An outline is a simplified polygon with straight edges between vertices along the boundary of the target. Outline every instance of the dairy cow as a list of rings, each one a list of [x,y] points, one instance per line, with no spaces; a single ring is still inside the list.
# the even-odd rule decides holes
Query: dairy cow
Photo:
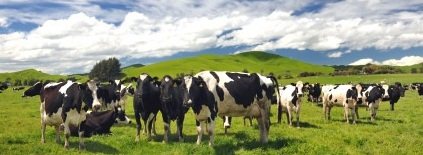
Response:
[[[162,114],[164,126],[164,142],[168,142],[168,138],[170,134],[170,123],[172,120],[176,120],[177,126],[177,132],[179,139],[179,141],[183,141],[183,132],[182,132],[185,115],[189,108],[183,105],[183,88],[181,85],[182,81],[178,79],[173,79],[170,75],[166,75],[161,79],[160,90],[160,100],[161,106],[160,110]]]
[[[308,93],[308,101],[313,102],[319,103],[319,99],[321,95],[322,89],[321,91],[320,83],[315,83],[317,84],[309,84],[307,85]]]
[[[349,123],[349,109],[351,109],[353,124],[357,123],[356,122],[356,117],[355,110],[357,103],[359,92],[355,86],[349,85],[337,85],[330,89],[331,85],[326,87],[324,85],[325,90],[322,89],[323,93],[323,108],[325,120],[326,119],[330,120],[330,114],[331,108],[335,105],[339,105],[344,107],[344,119],[345,117],[347,123]]]
[[[40,82],[37,83],[24,92],[23,97],[40,95],[41,105],[40,104],[41,120],[41,142],[45,144],[45,133],[46,125],[54,126],[56,130],[56,142],[60,143],[60,138],[59,131],[61,126],[64,128],[65,140],[64,148],[69,148],[70,126],[75,126],[79,127],[78,132],[79,140],[79,148],[81,149],[85,148],[83,138],[84,133],[87,128],[83,124],[86,118],[86,113],[92,103],[90,97],[91,96],[85,96],[84,93],[88,88],[82,85],[80,85],[71,81],[66,82],[54,83],[43,84]]]
[[[296,114],[296,120],[297,120],[296,124],[299,129],[299,119],[301,104],[301,98],[303,95],[302,88],[303,90],[303,83],[299,80],[296,84],[288,85],[279,88],[280,94],[280,98],[279,109],[283,108],[281,109],[283,110],[278,110],[278,123],[282,122],[281,121],[281,115],[282,111],[286,112],[289,125],[292,126],[292,116],[294,111]]]
[[[159,88],[160,82],[145,73],[143,73],[137,78],[137,83],[134,95],[133,105],[134,109],[135,117],[137,125],[136,141],[138,142],[140,137],[141,123],[140,119],[144,120],[144,132],[147,133],[147,138],[150,139],[153,132],[155,136],[155,127],[154,127],[156,116],[160,108],[160,90]]]
[[[374,121],[376,117],[377,111],[384,95],[385,91],[381,85],[370,85],[363,88],[364,89],[365,89],[362,94],[362,98],[361,99],[364,104],[368,107],[370,113],[371,119],[371,121]],[[358,109],[356,112],[358,118]]]
[[[223,117],[227,116],[232,117],[237,117],[242,116],[253,117],[257,119],[260,132],[260,141],[265,144],[268,140],[268,134],[270,126],[269,115],[271,100],[275,93],[279,95],[276,80],[275,78],[268,78],[255,73],[250,74],[219,71],[203,71],[193,76],[185,77],[183,85],[185,86],[184,104],[192,106],[195,114],[198,135],[197,140],[197,144],[200,144],[205,124],[209,123],[208,130],[210,137],[209,145],[213,145],[214,137],[214,123],[216,115]]]

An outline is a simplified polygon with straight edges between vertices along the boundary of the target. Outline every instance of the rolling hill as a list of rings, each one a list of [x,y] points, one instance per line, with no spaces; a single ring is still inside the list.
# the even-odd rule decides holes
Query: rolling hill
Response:
[[[0,73],[0,81],[6,81],[7,79],[11,79],[11,82],[13,82],[17,79],[24,81],[25,80],[29,80],[33,79],[40,80],[53,80],[66,79],[66,76],[60,75],[52,75],[38,71],[34,69],[28,69],[20,71],[7,73]]]
[[[246,70],[249,72],[256,72],[266,74],[273,72],[276,76],[288,74],[296,78],[301,72],[320,72],[324,75],[327,75],[333,72],[334,68],[311,64],[296,60],[274,54],[256,51],[252,51],[234,55],[202,55],[194,57],[184,58],[162,62],[140,67],[135,66],[124,68],[123,71],[127,76],[137,76],[141,73],[145,72],[153,76],[161,77],[167,74],[174,76],[179,73],[183,73],[187,74],[192,73],[196,73],[203,70],[215,70],[236,71],[240,72]]]

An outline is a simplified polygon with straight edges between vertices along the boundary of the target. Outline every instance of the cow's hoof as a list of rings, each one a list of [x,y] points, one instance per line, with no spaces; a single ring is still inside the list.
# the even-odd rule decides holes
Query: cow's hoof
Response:
[[[209,142],[209,147],[213,147],[213,143]]]
[[[300,129],[300,126],[297,126],[297,129]]]
[[[80,144],[79,146],[79,150],[85,150],[86,149],[85,146],[86,145]]]
[[[42,139],[41,142],[43,145],[45,142],[45,140]]]
[[[184,142],[184,139],[180,137],[179,138],[179,142]]]
[[[66,149],[69,149],[69,145],[64,145],[65,150]]]
[[[135,142],[139,142],[140,141],[139,137],[136,137],[135,140]]]
[[[167,140],[163,140],[162,142],[163,144],[167,144],[169,142]]]

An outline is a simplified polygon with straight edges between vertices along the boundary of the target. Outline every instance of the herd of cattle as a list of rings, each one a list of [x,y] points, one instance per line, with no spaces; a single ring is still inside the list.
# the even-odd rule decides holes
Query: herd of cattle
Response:
[[[130,124],[131,120],[125,114],[126,97],[132,94],[136,125],[136,141],[140,141],[141,119],[144,125],[144,132],[148,139],[156,133],[155,124],[157,113],[161,111],[164,127],[164,142],[168,142],[170,131],[170,122],[176,120],[179,141],[183,141],[183,124],[185,115],[191,107],[195,115],[197,134],[197,144],[201,143],[202,136],[206,130],[210,136],[209,145],[213,145],[214,137],[215,120],[217,116],[224,118],[225,133],[230,126],[232,117],[244,116],[244,120],[253,118],[257,119],[261,143],[267,143],[270,125],[270,108],[272,104],[278,104],[278,124],[282,118],[282,113],[286,113],[287,122],[292,126],[293,114],[296,113],[296,126],[299,127],[299,117],[301,106],[301,99],[306,92],[309,101],[323,104],[323,108],[325,119],[330,119],[330,109],[336,105],[344,107],[344,117],[348,124],[350,115],[354,124],[358,118],[358,106],[366,106],[370,113],[371,121],[375,120],[378,107],[382,100],[389,100],[392,110],[394,110],[394,104],[404,95],[404,91],[409,88],[418,90],[419,95],[423,95],[423,83],[414,83],[409,86],[404,86],[397,82],[393,85],[377,84],[346,84],[324,85],[299,82],[280,87],[277,80],[272,76],[265,76],[255,73],[244,73],[220,71],[203,71],[193,75],[175,79],[167,75],[160,80],[142,72],[141,76],[120,80],[110,81],[106,84],[101,84],[92,80],[82,83],[69,81],[56,83],[50,82],[46,83],[38,82],[23,93],[22,97],[40,96],[41,103],[40,107],[41,121],[41,142],[45,144],[45,129],[47,125],[56,127],[56,142],[60,143],[60,132],[64,130],[65,138],[65,148],[69,148],[69,136],[78,136],[80,149],[84,148],[83,137],[89,137],[95,134],[108,134],[112,125],[116,123]],[[136,82],[135,88],[132,87],[132,82]],[[125,86],[124,82],[131,83]]]

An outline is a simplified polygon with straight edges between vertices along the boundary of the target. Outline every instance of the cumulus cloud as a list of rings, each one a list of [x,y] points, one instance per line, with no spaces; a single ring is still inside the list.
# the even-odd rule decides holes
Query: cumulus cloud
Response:
[[[4,27],[7,26],[7,18],[5,17],[0,17],[0,27]]]
[[[333,58],[338,58],[342,56],[343,54],[343,52],[338,51],[336,52],[335,52],[328,54],[328,57]]]
[[[371,64],[385,65],[396,66],[408,66],[423,63],[423,57],[419,56],[406,56],[399,59],[391,59],[385,60],[381,62],[373,60],[374,59],[368,58],[360,59],[349,64],[350,65],[365,65],[370,63]]]

